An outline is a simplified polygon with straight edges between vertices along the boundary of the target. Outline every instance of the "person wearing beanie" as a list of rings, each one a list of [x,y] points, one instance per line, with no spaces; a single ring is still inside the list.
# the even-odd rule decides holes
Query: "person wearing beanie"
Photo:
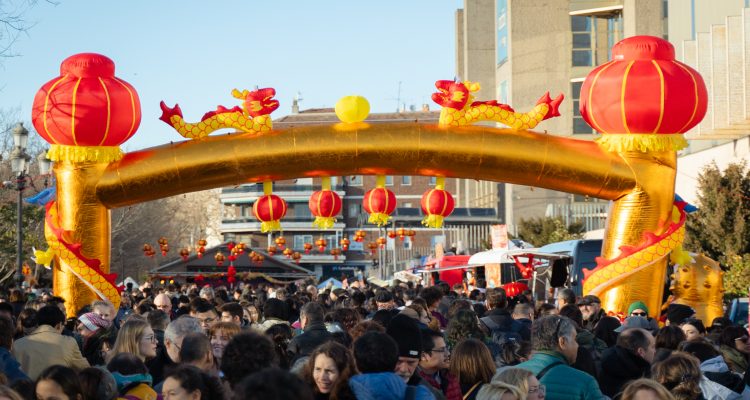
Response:
[[[97,333],[101,329],[105,329],[111,328],[112,322],[102,317],[98,314],[93,312],[89,312],[82,315],[78,318],[78,324],[76,328],[78,332],[85,340]]]
[[[421,334],[417,322],[413,319],[405,315],[396,315],[391,320],[385,332],[395,340],[398,346],[399,356],[397,364],[395,368],[395,373],[400,376],[404,382],[408,382],[414,374],[422,354]]]
[[[689,318],[694,317],[696,314],[695,310],[691,307],[686,305],[673,303],[668,306],[666,314],[667,318],[666,325],[679,325]]]
[[[628,317],[636,317],[634,316],[644,317],[648,322],[648,326],[643,328],[648,330],[655,334],[659,330],[659,325],[657,320],[649,316],[649,309],[643,301],[637,301],[629,305],[628,311]]]

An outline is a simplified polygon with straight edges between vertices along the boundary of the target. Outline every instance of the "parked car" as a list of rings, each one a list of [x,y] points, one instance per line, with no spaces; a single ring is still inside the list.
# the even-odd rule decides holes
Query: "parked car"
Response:
[[[748,323],[748,314],[749,310],[748,305],[748,297],[741,298],[737,298],[732,300],[730,304],[729,309],[728,318],[734,323],[741,326],[746,326]]]

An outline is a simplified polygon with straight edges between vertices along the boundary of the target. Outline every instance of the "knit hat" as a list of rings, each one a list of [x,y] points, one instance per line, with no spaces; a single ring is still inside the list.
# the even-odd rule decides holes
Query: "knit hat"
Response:
[[[596,303],[601,304],[601,301],[597,296],[593,295],[587,295],[583,297],[583,298],[579,300],[577,304],[578,306],[589,305]]]
[[[416,320],[405,315],[398,314],[392,318],[387,328],[386,333],[396,341],[398,345],[400,357],[419,358],[422,352],[422,346],[420,329]]]
[[[100,329],[108,329],[111,325],[111,321],[107,320],[103,318],[98,314],[93,312],[89,312],[82,315],[77,320],[82,323],[88,330],[92,331],[96,331]]]
[[[684,320],[691,317],[697,313],[692,307],[686,305],[673,303],[668,306],[666,314],[667,318],[671,325],[677,325],[681,324]]]
[[[645,303],[641,301],[636,301],[629,306],[627,314],[630,315],[635,310],[640,309],[644,311],[645,311],[648,315],[649,311]]]

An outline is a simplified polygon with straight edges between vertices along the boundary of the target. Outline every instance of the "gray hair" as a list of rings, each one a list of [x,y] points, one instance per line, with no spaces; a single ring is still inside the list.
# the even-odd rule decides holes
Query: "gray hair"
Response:
[[[169,340],[173,343],[177,342],[179,338],[184,338],[187,334],[195,332],[203,333],[203,330],[201,324],[196,318],[184,315],[169,323],[165,331],[164,336],[165,340]]]
[[[531,338],[533,351],[560,351],[558,338],[564,337],[570,340],[575,340],[576,330],[574,323],[567,317],[556,315],[549,315],[538,319],[533,322],[531,330]]]
[[[213,288],[209,286],[206,286],[202,288],[199,293],[199,296],[202,297],[205,295],[213,299],[215,296],[215,294]]]
[[[92,311],[95,308],[100,307],[104,307],[109,308],[114,310],[114,306],[111,302],[104,300],[96,300],[91,303],[91,307]]]

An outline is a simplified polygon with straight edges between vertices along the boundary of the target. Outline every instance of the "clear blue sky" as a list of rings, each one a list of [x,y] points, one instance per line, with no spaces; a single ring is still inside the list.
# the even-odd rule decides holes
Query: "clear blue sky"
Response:
[[[0,109],[20,108],[24,119],[30,122],[30,109],[35,93],[44,83],[58,75],[61,61],[71,55],[82,52],[99,52],[115,60],[117,76],[131,83],[138,91],[142,107],[142,121],[137,134],[122,146],[126,152],[182,139],[179,135],[158,119],[160,115],[159,100],[171,105],[179,102],[186,120],[195,121],[219,104],[229,107],[240,104],[229,94],[232,88],[275,87],[281,106],[273,115],[274,119],[289,114],[293,97],[299,91],[302,96],[301,108],[332,107],[339,97],[352,94],[364,95],[370,102],[372,112],[389,112],[396,110],[399,85],[401,81],[401,103],[418,105],[429,103],[436,79],[453,79],[455,72],[455,11],[463,5],[462,0],[296,1],[168,1],[140,0],[118,1],[60,0],[57,5],[39,1],[24,17],[34,26],[14,44],[12,50],[19,56],[0,60]]]

